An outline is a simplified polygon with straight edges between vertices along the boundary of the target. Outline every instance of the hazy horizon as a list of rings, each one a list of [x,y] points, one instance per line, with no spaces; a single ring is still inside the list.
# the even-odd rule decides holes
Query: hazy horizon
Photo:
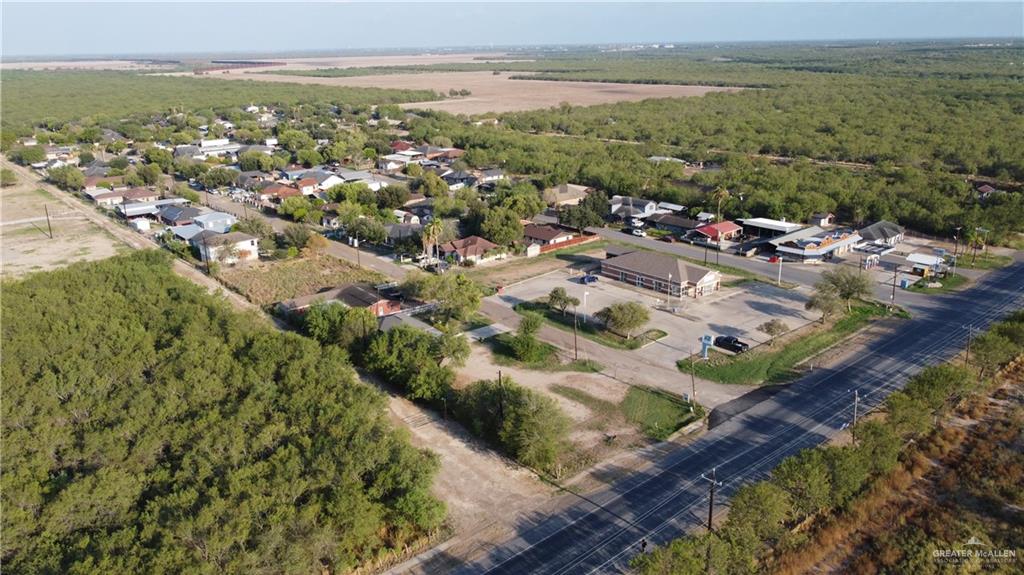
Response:
[[[159,2],[130,4],[102,3],[3,3],[2,59],[250,55],[420,51],[671,43],[679,45],[761,43],[821,43],[983,40],[1019,40],[1024,34],[1024,4],[1013,2],[808,3],[794,2],[745,3],[741,2],[656,4],[642,3],[574,3],[540,4],[477,3],[293,4],[245,2],[204,4]],[[27,24],[45,20],[49,34]],[[310,25],[321,30],[299,34],[299,27]]]

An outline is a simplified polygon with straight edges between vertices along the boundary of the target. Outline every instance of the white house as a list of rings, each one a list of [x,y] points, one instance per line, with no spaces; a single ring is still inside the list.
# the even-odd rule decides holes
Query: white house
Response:
[[[227,233],[238,220],[234,215],[222,212],[212,212],[194,217],[192,222],[202,228],[200,229],[221,233]]]
[[[401,169],[411,163],[416,163],[416,161],[408,156],[398,153],[381,156],[378,160],[377,168],[386,171],[396,171]]]
[[[657,202],[649,200],[625,196],[614,195],[610,200],[610,214],[614,215],[624,220],[629,218],[642,219],[657,212]]]
[[[258,239],[252,236],[241,232],[233,232],[222,234],[213,231],[205,230],[193,236],[189,241],[192,245],[196,247],[200,254],[200,259],[205,262],[214,261],[230,264],[241,262],[258,260]]]

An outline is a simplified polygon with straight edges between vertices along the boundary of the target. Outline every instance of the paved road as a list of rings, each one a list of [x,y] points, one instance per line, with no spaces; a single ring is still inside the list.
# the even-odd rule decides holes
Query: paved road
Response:
[[[885,336],[869,344],[862,354],[831,369],[818,370],[707,433],[694,443],[664,455],[652,468],[634,474],[558,513],[522,526],[515,539],[483,552],[459,573],[522,574],[616,573],[625,571],[642,538],[653,544],[661,544],[700,525],[701,517],[706,517],[706,485],[699,476],[717,466],[718,478],[725,483],[719,492],[724,502],[741,484],[765,477],[782,459],[806,447],[817,445],[836,433],[851,419],[852,389],[860,391],[862,409],[871,409],[921,368],[947,360],[964,346],[969,321],[978,330],[1011,310],[1024,307],[1024,254],[1019,254],[1016,264],[992,273],[972,288],[954,295],[932,298],[932,304]]]

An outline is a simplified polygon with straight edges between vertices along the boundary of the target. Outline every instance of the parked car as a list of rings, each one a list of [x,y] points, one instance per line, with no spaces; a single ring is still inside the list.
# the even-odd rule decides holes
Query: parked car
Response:
[[[719,336],[714,339],[714,346],[728,350],[738,354],[747,351],[749,348],[749,344],[741,341],[737,338],[733,336]]]
[[[662,241],[669,243],[675,243],[677,240],[674,236],[670,235],[666,235],[661,238],[661,242]]]
[[[647,233],[642,229],[638,228],[634,228],[631,232],[632,235],[638,237],[647,237]]]
[[[580,280],[582,284],[590,284],[598,282],[598,276],[593,274],[589,274],[582,276],[581,280]]]

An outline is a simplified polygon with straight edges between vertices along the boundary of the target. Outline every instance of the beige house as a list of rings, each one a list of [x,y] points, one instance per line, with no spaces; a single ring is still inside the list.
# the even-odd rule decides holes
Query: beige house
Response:
[[[601,274],[626,283],[674,296],[686,295],[695,298],[715,292],[720,288],[721,280],[720,272],[691,264],[672,256],[655,252],[641,251],[632,251],[601,261]]]

